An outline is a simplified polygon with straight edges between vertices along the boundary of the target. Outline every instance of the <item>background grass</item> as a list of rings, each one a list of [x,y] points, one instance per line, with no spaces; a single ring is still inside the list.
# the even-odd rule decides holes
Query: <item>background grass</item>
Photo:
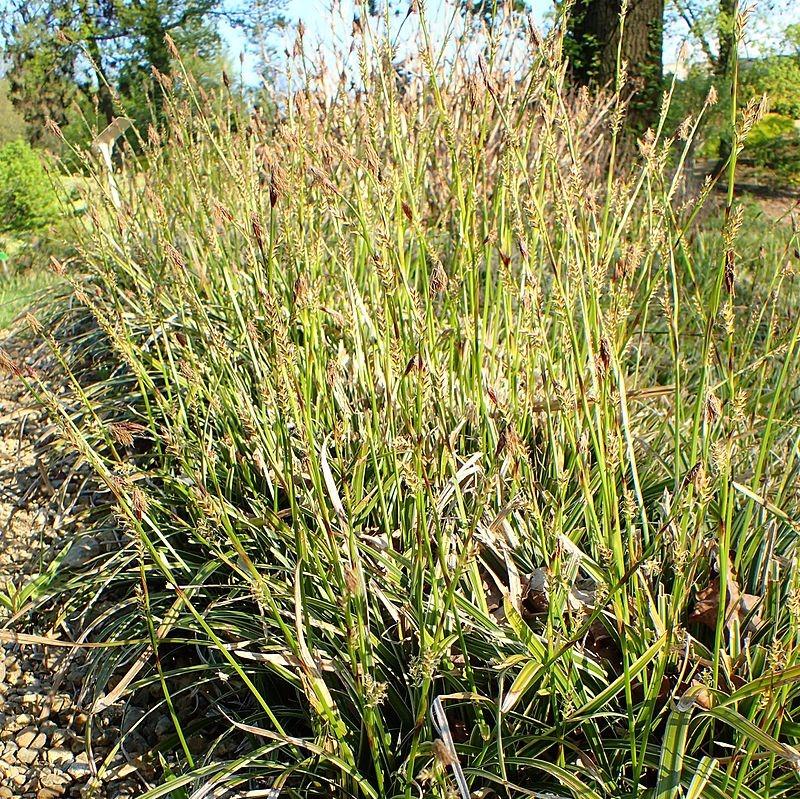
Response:
[[[42,292],[53,284],[53,275],[41,266],[37,267],[17,269],[17,260],[23,258],[22,253],[26,246],[27,242],[9,234],[0,235],[0,252],[7,257],[0,257],[0,329],[7,329],[24,312],[39,302]]]

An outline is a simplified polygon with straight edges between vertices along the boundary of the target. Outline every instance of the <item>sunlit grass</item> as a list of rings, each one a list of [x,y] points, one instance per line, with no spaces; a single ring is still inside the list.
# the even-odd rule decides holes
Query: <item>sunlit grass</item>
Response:
[[[26,270],[5,275],[0,270],[0,329],[5,330],[24,312],[39,302],[42,292],[54,284],[53,276],[49,271],[35,270]]]
[[[798,792],[800,572],[795,568],[798,525],[798,288],[794,256],[798,236],[787,224],[754,227],[735,205],[699,212],[711,186],[684,200],[681,167],[696,119],[688,120],[679,138],[662,129],[633,148],[618,138],[620,97],[574,97],[565,90],[559,29],[546,39],[475,36],[440,61],[422,23],[418,43],[425,72],[401,93],[385,57],[387,44],[365,25],[355,40],[364,92],[323,93],[300,40],[291,96],[276,96],[279,119],[240,118],[232,101],[219,115],[190,81],[170,103],[168,131],[143,133],[136,177],[116,176],[122,199],[116,209],[102,170],[89,179],[88,213],[76,227],[78,259],[57,269],[74,288],[31,325],[56,354],[69,391],[58,398],[30,373],[23,374],[61,425],[64,440],[94,469],[110,500],[93,533],[109,542],[105,554],[82,571],[61,576],[74,636],[89,623],[91,640],[129,643],[89,652],[94,666],[85,690],[96,708],[157,682],[175,734],[160,746],[172,778],[148,797],[275,790],[275,796],[451,797],[791,797]],[[501,48],[526,41],[529,52],[510,75]],[[763,110],[753,105],[738,120],[741,136]],[[206,745],[191,746],[199,727]]]

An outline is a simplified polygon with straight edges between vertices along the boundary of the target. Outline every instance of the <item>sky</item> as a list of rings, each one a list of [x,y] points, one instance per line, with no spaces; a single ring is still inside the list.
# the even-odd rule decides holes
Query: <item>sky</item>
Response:
[[[328,49],[338,40],[349,42],[354,9],[359,5],[358,0],[284,0],[284,14],[291,24],[288,30],[272,38],[272,43],[279,54],[286,48],[291,51],[295,36],[295,24],[301,19],[307,29],[306,44],[320,42]],[[758,56],[765,49],[774,48],[780,43],[780,34],[789,24],[800,23],[800,0],[741,0],[756,8],[749,27],[748,41],[742,48],[742,55],[746,57]],[[227,44],[231,61],[238,62],[242,53],[241,76],[248,85],[255,85],[261,81],[256,68],[258,60],[254,52],[249,52],[242,33],[224,25],[221,32]],[[432,31],[440,34],[445,30],[448,13],[452,13],[452,0],[425,0],[425,7]],[[669,67],[673,66],[682,42],[687,36],[686,27],[670,26],[665,39],[664,62]],[[553,0],[528,0],[532,15],[539,26],[546,29],[548,18],[553,8]],[[331,25],[330,2],[339,8],[339,23]],[[391,0],[393,6],[406,7],[406,0]],[[697,59],[702,57],[695,43],[693,49]],[[0,0],[1,15],[6,1]],[[380,7],[383,0],[376,2]]]
[[[318,42],[327,49],[337,41],[349,41],[351,23],[358,0],[333,0],[338,12],[330,15],[331,0],[286,0],[284,14],[292,24],[286,32],[273,38],[273,44],[279,54],[285,49],[291,50],[295,35],[295,24],[301,19],[306,27],[306,43],[314,45]],[[800,22],[800,3],[795,0],[777,0],[777,5],[766,0],[754,0],[755,13],[751,19],[748,40],[742,47],[742,56],[752,57],[779,44],[781,32],[790,24]],[[239,32],[227,28],[223,33],[233,58],[238,61],[240,53],[244,53],[242,64],[242,79],[251,85],[260,81],[255,68],[257,60],[253,53],[247,53],[244,39]],[[448,0],[426,0],[426,11],[431,30],[440,34],[445,31],[453,6]],[[678,52],[688,32],[682,25],[673,25],[668,29],[665,41],[664,62],[669,68],[675,64]],[[545,28],[553,7],[553,0],[529,0],[532,16],[541,28]],[[699,47],[690,42],[689,54],[701,58]],[[405,7],[403,2],[391,4]]]

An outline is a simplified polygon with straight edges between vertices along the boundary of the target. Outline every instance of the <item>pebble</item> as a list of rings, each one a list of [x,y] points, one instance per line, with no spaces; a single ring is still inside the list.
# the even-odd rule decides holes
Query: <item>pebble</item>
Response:
[[[90,768],[88,763],[82,763],[74,761],[68,765],[66,769],[67,773],[73,778],[78,779],[86,777],[90,775]]]
[[[62,789],[70,782],[70,778],[67,775],[60,771],[51,772],[43,770],[39,776],[39,781],[42,786],[55,790]]]
[[[66,741],[67,737],[67,731],[60,729],[55,729],[50,736],[51,745],[55,747],[59,747]]]
[[[71,751],[64,749],[57,748],[48,750],[47,755],[47,759],[50,764],[56,766],[64,766],[70,764],[74,759],[74,755]]]
[[[36,727],[28,726],[16,735],[15,740],[16,745],[21,748],[26,748],[38,737],[38,730]]]
[[[164,715],[159,718],[155,726],[154,731],[158,739],[162,739],[170,734],[174,731],[174,724],[169,716]]]
[[[39,756],[37,751],[26,748],[20,748],[16,753],[16,757],[18,761],[24,764],[29,765],[35,762]]]
[[[149,748],[147,741],[138,732],[134,731],[125,735],[123,741],[123,745],[126,752],[132,755],[140,755],[145,753]]]
[[[45,745],[47,741],[47,737],[44,732],[40,732],[28,746],[29,749],[38,750],[42,749]]]
[[[82,567],[99,554],[100,550],[100,544],[96,539],[87,535],[78,537],[71,546],[62,562],[63,567],[75,569]]]
[[[122,733],[127,733],[133,729],[145,716],[145,712],[137,707],[129,706],[125,711],[121,727]]]
[[[119,741],[123,712],[122,702],[93,717],[93,755],[97,764],[108,761],[105,780],[93,778],[81,733],[88,717],[79,701],[87,672],[84,654],[68,650],[6,643],[0,645],[0,799],[51,799],[87,797],[94,799],[131,799],[144,793],[137,767],[128,763],[122,754],[111,755]],[[18,422],[0,421],[0,559],[0,584],[20,588],[39,574],[41,565],[66,548],[69,568],[82,568],[108,545],[87,534],[78,535],[66,522],[57,532],[50,522],[57,517],[59,498],[52,499],[35,488],[40,479],[34,449],[26,443],[37,441],[46,421],[26,410],[31,402],[19,395],[20,385],[0,375],[0,407],[6,421],[11,413],[26,421],[23,429]],[[51,636],[55,633],[47,627],[47,614],[41,614],[42,626],[16,624],[17,631]],[[155,741],[151,723],[144,721],[135,729]],[[144,712],[131,705],[125,714],[140,721]],[[6,626],[7,613],[0,607],[0,626]],[[50,476],[54,486],[60,484],[58,473]]]

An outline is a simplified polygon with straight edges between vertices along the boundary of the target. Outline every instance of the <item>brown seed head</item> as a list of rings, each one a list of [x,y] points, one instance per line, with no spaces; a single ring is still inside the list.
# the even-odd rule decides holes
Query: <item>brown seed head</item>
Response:
[[[448,278],[441,261],[437,258],[434,263],[430,276],[429,283],[429,290],[430,294],[436,294],[446,289],[448,284]]]
[[[50,263],[50,268],[53,273],[57,275],[62,277],[66,275],[66,269],[62,262],[53,256],[51,256]]]
[[[149,505],[149,502],[146,496],[137,486],[133,486],[131,490],[131,502],[134,513],[138,521],[140,521],[146,512]]]
[[[722,404],[719,398],[711,392],[709,392],[706,398],[705,407],[705,416],[708,424],[712,425],[722,417]]]
[[[263,248],[264,241],[263,234],[263,228],[259,217],[255,212],[251,216],[251,228],[253,236],[254,237],[259,248]]]
[[[432,744],[432,749],[434,756],[441,766],[446,767],[452,766],[456,762],[456,758],[449,747],[445,743],[442,739],[436,739]]]
[[[109,431],[116,442],[124,446],[133,446],[135,436],[148,429],[143,425],[135,422],[127,421],[112,423],[109,427]]]
[[[48,117],[45,123],[45,127],[47,131],[58,138],[62,140],[64,139],[63,134],[58,124],[52,119]]]
[[[359,582],[355,568],[347,568],[344,575],[345,579],[345,583],[348,594],[353,595],[358,594]]]
[[[165,243],[165,253],[168,259],[176,269],[181,270],[185,269],[186,264],[182,254],[176,247],[169,243]]]
[[[20,377],[22,373],[19,367],[4,350],[0,349],[0,371],[12,374],[16,377]]]

